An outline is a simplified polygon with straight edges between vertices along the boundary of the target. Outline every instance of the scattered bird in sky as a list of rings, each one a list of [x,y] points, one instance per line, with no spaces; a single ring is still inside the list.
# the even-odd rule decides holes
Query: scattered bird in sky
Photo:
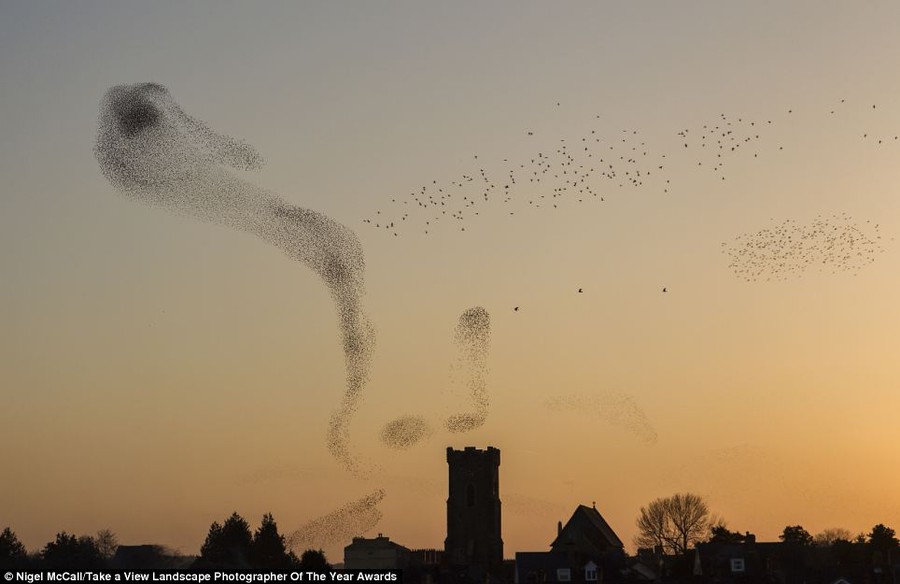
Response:
[[[735,116],[722,111],[696,123],[673,130],[669,140],[658,139],[655,144],[647,140],[639,129],[631,127],[612,129],[597,115],[575,135],[545,140],[546,131],[532,149],[517,156],[499,155],[493,161],[474,155],[478,165],[446,180],[429,179],[421,186],[388,194],[388,207],[380,207],[362,223],[397,237],[408,231],[429,236],[448,226],[458,234],[472,231],[479,226],[490,227],[490,219],[502,215],[510,219],[538,212],[560,212],[577,205],[588,211],[590,205],[633,195],[645,196],[678,194],[677,184],[692,176],[712,175],[721,190],[725,188],[732,163],[759,163],[772,160],[771,155],[790,152],[789,144],[774,142],[780,124],[794,109],[784,108],[780,118],[770,117],[755,120],[745,115]],[[879,147],[898,143],[897,131],[880,136],[874,135],[869,144]],[[859,130],[866,140],[875,123],[867,118]],[[837,119],[824,108],[821,112],[822,122]],[[845,122],[852,110],[843,105],[840,112]],[[526,136],[535,137],[535,131],[525,128]]]
[[[517,307],[514,307],[514,311],[519,311],[519,306],[515,306]]]
[[[662,290],[663,293],[666,293],[667,292],[667,288],[665,287],[663,287]]]
[[[583,289],[581,288],[579,288],[578,291],[578,293],[583,293]]]

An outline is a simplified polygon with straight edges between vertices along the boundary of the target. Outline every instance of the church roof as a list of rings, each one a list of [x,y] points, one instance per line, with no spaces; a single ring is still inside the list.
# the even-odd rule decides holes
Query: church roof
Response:
[[[588,507],[584,505],[579,505],[569,520],[559,533],[557,537],[551,544],[551,549],[562,551],[571,545],[589,554],[599,554],[609,547],[623,548],[624,544],[600,514],[595,507]]]

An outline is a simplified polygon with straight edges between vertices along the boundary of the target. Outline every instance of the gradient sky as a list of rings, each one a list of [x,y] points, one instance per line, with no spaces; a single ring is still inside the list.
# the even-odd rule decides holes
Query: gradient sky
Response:
[[[593,502],[629,547],[640,507],[655,498],[689,490],[703,495],[731,527],[773,541],[786,525],[868,531],[878,522],[900,529],[900,312],[898,171],[900,120],[900,4],[893,2],[688,2],[144,2],[3,2],[0,6],[0,499],[0,527],[10,525],[29,549],[39,549],[61,529],[81,534],[110,527],[124,544],[161,543],[196,554],[210,524],[237,510],[255,526],[271,511],[283,533],[383,487],[379,531],[408,547],[442,547],[446,524],[446,446],[500,447],[505,552],[544,550],[576,506]],[[352,449],[378,469],[365,480],[348,474],[325,450],[327,422],[343,394],[344,369],[334,304],[315,274],[255,238],[126,200],[103,178],[93,154],[100,97],[112,84],[162,82],[187,112],[255,146],[267,161],[262,171],[241,176],[297,205],[324,212],[357,232],[367,256],[367,307],[379,334],[371,378],[351,430]],[[450,226],[393,235],[363,222],[391,207],[391,198],[485,168],[492,172],[591,130],[614,142],[623,129],[636,131],[654,152],[670,152],[670,190],[606,188],[604,200],[538,210],[493,203],[462,232]],[[734,274],[720,244],[790,219],[802,223],[842,213],[864,226],[878,223],[885,250],[857,274],[815,270],[780,281],[745,282]],[[486,425],[465,435],[447,435],[440,421],[469,404],[454,364],[453,330],[461,311],[480,304],[493,315]],[[755,158],[734,157],[724,182],[698,169],[676,132],[716,122],[721,115],[772,122]],[[659,435],[651,445],[595,408],[551,409],[547,400],[589,403],[611,393],[630,396]],[[438,428],[429,439],[404,452],[388,449],[378,439],[383,424],[404,414],[421,415]],[[330,559],[340,560],[343,543],[324,545]]]

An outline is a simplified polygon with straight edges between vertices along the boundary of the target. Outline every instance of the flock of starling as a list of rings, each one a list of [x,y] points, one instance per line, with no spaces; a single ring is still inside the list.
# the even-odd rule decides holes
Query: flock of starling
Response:
[[[399,450],[407,450],[432,434],[433,430],[426,420],[422,416],[405,415],[385,424],[380,435],[382,443],[387,447]]]
[[[102,99],[95,153],[103,175],[125,196],[181,214],[250,233],[273,245],[315,272],[328,288],[338,310],[347,367],[347,386],[340,408],[332,415],[326,440],[330,452],[351,471],[360,471],[349,450],[349,424],[367,380],[374,346],[374,331],[362,308],[365,267],[361,245],[352,230],[315,211],[291,206],[275,195],[227,172],[223,165],[247,171],[261,167],[262,159],[251,146],[215,132],[181,110],[164,86],[153,83],[113,86]],[[754,120],[722,114],[702,125],[674,132],[678,147],[666,153],[651,148],[637,129],[624,129],[612,134],[588,126],[579,137],[541,144],[533,130],[525,130],[526,139],[535,143],[532,154],[496,172],[473,156],[473,169],[450,181],[435,181],[390,198],[391,208],[379,210],[363,223],[397,237],[408,231],[428,233],[446,224],[463,233],[477,215],[501,212],[512,216],[527,211],[551,212],[566,205],[596,205],[626,194],[669,194],[673,178],[672,167],[686,164],[725,182],[729,162],[740,156],[753,160],[783,150],[783,145],[771,142],[772,119]],[[802,223],[789,219],[772,227],[739,235],[721,247],[735,275],[748,281],[783,280],[814,268],[856,273],[885,251],[878,224],[856,222],[845,213]],[[459,365],[465,372],[473,409],[447,417],[444,428],[450,432],[467,432],[485,424],[489,402],[486,389],[487,357],[490,346],[490,316],[484,308],[474,307],[461,314],[453,338],[460,352]],[[295,551],[345,541],[372,528],[382,518],[377,506],[386,493],[382,489],[302,526],[287,541]],[[558,396],[545,402],[548,409],[588,411],[631,432],[649,444],[657,441],[656,431],[630,397],[620,394]],[[385,425],[381,437],[384,444],[395,449],[409,448],[433,432],[427,422],[419,416],[403,416]],[[898,136],[866,130],[860,138],[878,145],[898,141]]]
[[[605,140],[594,129],[575,140],[560,139],[555,145],[534,151],[530,158],[517,164],[509,164],[496,175],[481,163],[470,172],[447,182],[433,181],[409,192],[391,197],[391,208],[376,211],[374,216],[363,220],[364,224],[398,236],[409,230],[419,230],[426,235],[447,221],[463,233],[469,221],[498,203],[511,217],[529,208],[551,210],[572,203],[604,202],[610,193],[643,187],[651,176],[663,174],[666,162],[649,150],[637,130],[623,130],[615,140]],[[479,161],[476,154],[472,161]],[[535,136],[530,130],[527,136]]]
[[[558,138],[552,144],[542,143],[532,129],[525,130],[525,139],[536,144],[532,153],[521,160],[504,159],[500,170],[488,170],[489,165],[474,155],[472,170],[451,180],[437,181],[389,197],[389,202],[362,223],[396,237],[409,233],[430,234],[443,225],[464,233],[477,217],[500,213],[512,216],[530,211],[551,212],[566,205],[595,205],[629,194],[669,194],[676,176],[683,178],[686,167],[711,176],[721,183],[727,180],[729,163],[739,160],[755,162],[776,156],[785,149],[775,130],[797,116],[795,108],[785,108],[780,115],[758,119],[721,113],[705,122],[673,131],[673,142],[664,149],[652,148],[638,129],[623,129],[610,133],[588,124],[582,134],[573,139]],[[738,277],[751,281],[797,276],[804,271],[800,266],[820,265],[837,272],[858,270],[861,266],[874,261],[874,254],[881,251],[880,236],[842,218],[820,219],[794,233],[796,224],[789,220],[779,228],[740,236],[725,250],[731,260],[729,265]],[[897,141],[900,136],[870,129],[878,123],[863,121],[859,138],[876,146]],[[849,112],[845,98],[820,112],[827,117]],[[862,110],[876,111],[876,105],[866,103]]]
[[[503,158],[507,167],[496,173],[489,171],[484,163],[476,164],[471,171],[449,181],[434,181],[408,192],[391,196],[389,208],[376,210],[375,215],[363,220],[364,224],[397,236],[413,229],[429,235],[440,223],[449,222],[460,231],[465,231],[469,221],[499,204],[510,215],[536,209],[552,210],[567,205],[600,203],[629,192],[647,192],[668,193],[671,187],[673,166],[688,162],[703,170],[707,169],[724,181],[727,162],[735,156],[746,154],[756,159],[774,148],[760,142],[772,128],[773,120],[754,121],[740,117],[730,117],[723,113],[700,127],[680,129],[674,132],[679,148],[669,154],[649,146],[638,129],[624,129],[606,136],[599,127],[588,128],[583,135],[572,139],[560,138],[555,144],[534,150],[530,156],[516,163]],[[534,131],[526,131],[527,139],[534,139]]]
[[[489,312],[481,306],[470,308],[461,314],[454,335],[454,340],[459,352],[459,364],[467,374],[466,384],[472,401],[472,411],[450,415],[445,424],[447,430],[453,433],[460,433],[473,430],[485,424],[489,405],[489,399],[486,388],[487,360],[490,348],[490,336],[491,328]]]
[[[362,390],[368,379],[375,340],[374,330],[363,308],[365,262],[361,245],[353,230],[314,210],[292,206],[276,195],[231,173],[226,167],[252,171],[262,166],[263,160],[252,146],[213,130],[196,118],[185,113],[166,88],[156,82],[114,86],[108,90],[101,101],[97,136],[94,152],[103,174],[124,196],[179,214],[251,234],[282,251],[317,274],[328,289],[337,309],[346,366],[346,388],[339,409],[331,417],[326,441],[330,452],[352,472],[361,470],[349,450],[349,424],[359,405]]]
[[[454,332],[453,339],[458,351],[456,369],[463,372],[465,376],[465,383],[471,399],[471,411],[454,414],[448,417],[444,424],[446,430],[452,433],[461,433],[480,428],[486,421],[490,401],[487,391],[487,359],[490,349],[490,316],[487,310],[480,306],[468,309],[461,314]],[[411,415],[404,415],[386,424],[381,431],[381,440],[384,445],[396,449],[407,449],[432,434],[433,430],[424,418]]]
[[[828,270],[832,273],[847,272],[856,275],[862,268],[875,261],[877,255],[885,251],[878,224],[867,221],[863,223],[856,222],[846,212],[828,217],[820,215],[810,222],[802,223],[789,219],[771,227],[762,229],[756,232],[740,234],[730,243],[722,243],[722,251],[730,260],[729,266],[739,278],[748,281],[781,281],[798,276],[809,270]]]
[[[369,495],[346,504],[338,509],[306,523],[285,538],[286,547],[298,554],[309,549],[317,549],[334,544],[343,544],[371,530],[381,519],[383,514],[376,506],[384,499],[386,492],[382,489],[377,489]]]

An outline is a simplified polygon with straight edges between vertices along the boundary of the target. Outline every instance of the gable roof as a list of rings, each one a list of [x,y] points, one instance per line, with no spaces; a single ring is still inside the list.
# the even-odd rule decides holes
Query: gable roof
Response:
[[[569,520],[552,543],[550,548],[556,551],[562,551],[571,545],[590,554],[600,554],[609,547],[624,548],[624,544],[600,514],[595,507],[588,507],[584,505],[579,505]]]

